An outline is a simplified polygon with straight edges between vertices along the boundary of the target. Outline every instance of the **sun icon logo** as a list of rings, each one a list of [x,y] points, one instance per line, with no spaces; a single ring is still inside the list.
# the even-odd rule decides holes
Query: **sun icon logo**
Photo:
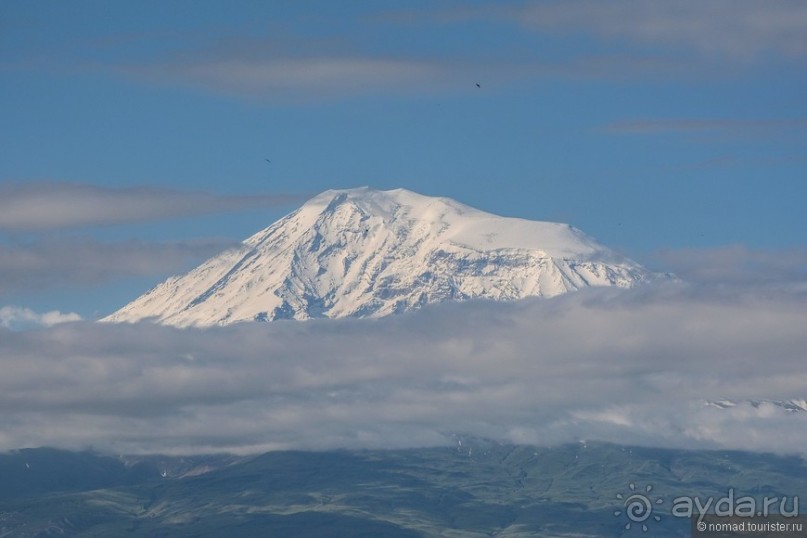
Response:
[[[624,514],[628,521],[625,526],[625,530],[629,530],[635,525],[641,525],[642,532],[647,532],[648,528],[647,524],[651,518],[657,522],[661,521],[661,517],[653,513],[654,505],[659,505],[663,503],[662,497],[652,498],[651,496],[652,488],[651,484],[646,486],[643,493],[638,492],[635,483],[629,483],[630,494],[624,495],[620,493],[615,497],[623,503],[623,510],[618,510],[614,511],[614,516],[619,517]]]

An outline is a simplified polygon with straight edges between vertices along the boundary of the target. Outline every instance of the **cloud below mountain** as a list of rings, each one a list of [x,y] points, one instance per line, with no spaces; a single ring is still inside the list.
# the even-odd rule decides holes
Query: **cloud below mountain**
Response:
[[[78,322],[30,332],[1,332],[0,353],[5,372],[0,381],[0,449],[28,446],[90,447],[121,452],[250,452],[287,448],[398,447],[441,444],[453,432],[542,445],[585,439],[664,446],[750,449],[762,451],[802,452],[807,440],[807,413],[791,412],[772,405],[738,405],[726,410],[703,404],[708,400],[804,399],[807,382],[803,353],[807,346],[807,297],[803,292],[745,291],[741,288],[718,291],[678,283],[625,290],[591,289],[556,298],[503,303],[483,302],[436,305],[415,313],[372,320],[331,320],[237,325],[203,330],[174,328],[147,324],[115,325]]]

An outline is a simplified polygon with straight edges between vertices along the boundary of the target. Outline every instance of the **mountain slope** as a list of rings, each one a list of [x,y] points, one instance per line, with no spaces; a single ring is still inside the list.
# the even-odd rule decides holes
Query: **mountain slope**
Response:
[[[561,224],[495,216],[445,198],[426,197],[406,190],[379,191],[364,188],[322,192],[292,213],[244,241],[243,246],[214,257],[185,275],[172,277],[102,321],[131,322],[149,318],[168,324],[183,326],[204,326],[252,320],[303,319],[322,317],[375,317],[414,309],[429,303],[476,298],[510,300],[533,296],[548,297],[589,286],[613,286],[628,287],[647,278],[647,272],[632,261],[619,257],[575,228]]]
[[[728,488],[740,495],[787,497],[788,510],[807,495],[807,465],[801,457],[743,452],[647,448],[591,442],[551,447],[500,444],[482,439],[458,438],[462,446],[390,450],[303,452],[279,451],[232,461],[213,459],[210,471],[193,476],[171,474],[163,477],[158,462],[171,468],[186,468],[191,458],[157,457],[125,469],[120,457],[52,451],[38,457],[58,473],[37,489],[15,487],[37,470],[32,459],[40,449],[0,458],[0,468],[20,478],[0,488],[0,535],[18,537],[51,536],[96,537],[219,536],[368,537],[460,536],[464,538],[507,537],[691,537],[690,518],[670,514],[674,498],[691,497],[696,490],[701,500],[726,498]],[[649,498],[663,500],[651,506],[654,517],[647,518],[648,532],[624,527],[632,521],[624,511],[635,482]],[[110,469],[108,477],[65,484],[59,480],[88,472],[95,475],[98,469]],[[652,484],[652,493],[643,489]]]

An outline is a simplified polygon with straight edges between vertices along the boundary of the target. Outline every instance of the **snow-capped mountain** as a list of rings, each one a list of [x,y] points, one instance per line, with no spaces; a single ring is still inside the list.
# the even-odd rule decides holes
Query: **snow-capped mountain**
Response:
[[[245,240],[240,248],[220,254],[186,274],[170,278],[102,321],[129,322],[147,319],[178,326],[203,326],[257,320],[357,317],[375,317],[411,310],[430,303],[477,298],[509,300],[533,296],[550,297],[588,286],[631,286],[650,276],[641,266],[612,252],[570,225],[495,216],[446,198],[429,197],[401,189],[386,191],[361,188],[325,191],[269,227]]]

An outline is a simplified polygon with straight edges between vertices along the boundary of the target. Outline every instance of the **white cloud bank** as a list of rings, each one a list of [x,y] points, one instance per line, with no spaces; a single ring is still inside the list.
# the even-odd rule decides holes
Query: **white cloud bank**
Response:
[[[481,302],[438,306],[412,314],[376,320],[332,320],[242,325],[203,330],[134,325],[75,323],[29,332],[0,331],[0,450],[27,446],[88,447],[120,452],[186,453],[228,451],[244,453],[286,448],[399,447],[441,444],[451,432],[542,445],[584,439],[680,447],[716,447],[802,453],[807,445],[807,412],[789,412],[773,405],[739,405],[725,410],[703,404],[705,400],[781,400],[807,397],[807,297],[804,293],[754,292],[705,292],[701,288],[673,285],[633,290],[589,290],[550,300],[528,300],[509,304]]]

